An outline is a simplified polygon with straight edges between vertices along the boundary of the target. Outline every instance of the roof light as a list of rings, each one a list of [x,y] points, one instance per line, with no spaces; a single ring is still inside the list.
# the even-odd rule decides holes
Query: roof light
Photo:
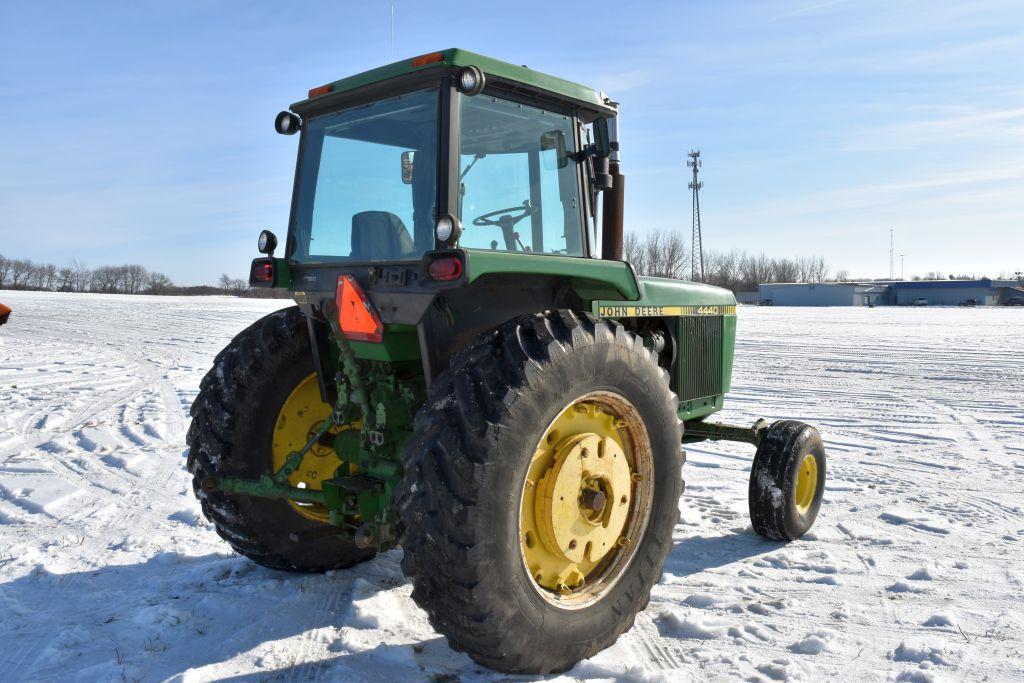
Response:
[[[270,230],[264,230],[259,234],[258,241],[258,251],[271,257],[278,244],[276,236]]]
[[[317,87],[316,87],[308,91],[308,97],[313,98],[325,94],[332,92],[333,86],[329,84]]]
[[[462,276],[463,271],[463,267],[461,259],[454,256],[437,258],[429,263],[428,269],[428,273],[432,279],[439,281],[448,281],[455,280]]]
[[[463,93],[469,96],[474,96],[480,93],[483,89],[485,85],[485,78],[483,72],[478,68],[474,66],[467,66],[459,72],[458,81],[459,90]]]
[[[383,326],[381,320],[355,279],[350,275],[339,275],[337,282],[335,302],[338,309],[338,324],[348,340],[374,342],[382,342]]]
[[[436,52],[419,56],[413,59],[411,63],[412,67],[420,67],[432,64],[443,62],[444,58],[444,52]]]
[[[277,133],[284,135],[292,135],[297,132],[301,127],[301,119],[296,115],[289,111],[282,111],[276,116],[274,125]]]

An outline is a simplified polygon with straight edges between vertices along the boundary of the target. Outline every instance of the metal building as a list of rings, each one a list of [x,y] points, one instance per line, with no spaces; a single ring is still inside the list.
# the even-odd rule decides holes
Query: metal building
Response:
[[[1011,298],[1024,296],[1024,283],[1016,280],[994,280],[986,278],[978,280],[912,281],[894,282],[889,284],[891,304],[896,305],[913,305],[920,302],[927,302],[927,305],[959,305],[966,304],[991,306],[1010,303]]]
[[[984,278],[976,280],[911,281],[842,283],[775,283],[759,285],[758,300],[761,305],[796,306],[871,306],[894,305],[900,306],[921,305],[941,306],[968,305],[984,306],[1018,304],[1024,302],[1024,280],[996,280]]]
[[[773,283],[759,285],[759,297],[761,305],[794,306],[837,306],[878,305],[886,302],[878,300],[886,295],[885,288],[872,283]]]

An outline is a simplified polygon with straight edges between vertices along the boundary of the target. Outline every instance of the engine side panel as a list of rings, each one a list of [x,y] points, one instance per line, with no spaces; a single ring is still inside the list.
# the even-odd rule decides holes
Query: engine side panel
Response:
[[[701,284],[661,278],[639,277],[641,296],[637,301],[596,300],[592,305],[592,312],[601,317],[618,319],[631,328],[648,328],[656,321],[661,321],[661,327],[671,335],[673,347],[669,369],[672,387],[680,399],[679,418],[686,420],[702,418],[722,408],[725,394],[730,390],[736,331],[736,303],[734,295],[728,290]]]

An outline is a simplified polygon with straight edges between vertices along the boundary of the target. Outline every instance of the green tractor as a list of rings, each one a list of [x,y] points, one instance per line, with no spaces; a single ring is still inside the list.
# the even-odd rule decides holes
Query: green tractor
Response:
[[[498,671],[524,673],[560,672],[607,647],[631,626],[659,578],[679,519],[684,442],[725,439],[756,445],[750,481],[749,509],[755,532],[772,539],[796,539],[814,523],[824,491],[825,453],[816,429],[793,420],[739,427],[708,422],[730,388],[737,306],[731,292],[702,284],[639,276],[622,260],[623,192],[616,103],[590,88],[455,48],[388,65],[314,89],[275,119],[277,133],[301,133],[289,227],[281,259],[275,235],[264,230],[250,274],[251,285],[287,289],[297,305],[272,313],[240,333],[218,354],[191,409],[188,466],[205,515],[234,550],[269,568],[316,572],[352,566],[390,548],[403,548],[402,568],[413,584],[413,598],[453,648]]]

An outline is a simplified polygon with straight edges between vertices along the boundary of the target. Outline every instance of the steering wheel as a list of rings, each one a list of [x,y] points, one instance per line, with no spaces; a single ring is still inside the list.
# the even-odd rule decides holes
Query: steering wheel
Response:
[[[531,215],[534,211],[530,204],[529,200],[524,200],[523,205],[501,209],[483,214],[473,219],[473,226],[497,226],[501,228],[507,251],[514,251],[518,250],[527,251],[514,227],[519,222]]]
[[[514,225],[532,214],[533,210],[529,203],[528,199],[521,205],[492,211],[481,215],[473,219],[473,225],[478,226],[503,226],[506,220],[511,221],[509,225]],[[516,212],[523,212],[517,216],[513,215]],[[498,217],[496,221],[494,217]]]

